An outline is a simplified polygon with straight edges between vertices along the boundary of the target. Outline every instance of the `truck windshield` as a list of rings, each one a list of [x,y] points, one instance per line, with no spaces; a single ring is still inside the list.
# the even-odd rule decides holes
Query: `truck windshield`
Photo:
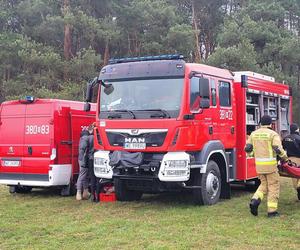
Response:
[[[179,112],[183,88],[183,79],[147,79],[145,80],[137,80],[123,81],[105,82],[105,84],[112,84],[114,90],[110,93],[105,93],[103,85],[101,86],[100,101],[100,117],[105,118],[111,117],[111,113],[125,110],[128,112],[120,112],[115,118],[132,117],[128,111],[132,111],[137,117],[135,118],[153,118],[161,116],[161,118],[169,118],[178,116]]]

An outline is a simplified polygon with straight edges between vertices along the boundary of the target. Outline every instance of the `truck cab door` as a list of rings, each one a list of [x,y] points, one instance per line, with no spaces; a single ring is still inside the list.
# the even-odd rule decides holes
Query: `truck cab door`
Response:
[[[209,80],[208,78],[199,77],[197,76],[193,76],[190,81],[190,98],[189,107],[190,111],[194,116],[193,122],[192,126],[195,132],[195,143],[198,148],[202,148],[205,142],[211,140],[212,136],[211,129],[212,125],[212,121],[210,105],[210,101],[211,97],[210,95],[205,97],[201,96],[201,78]],[[208,106],[204,108],[200,104],[204,102],[208,102]]]
[[[235,147],[236,143],[236,129],[235,125],[236,121],[235,100],[233,88],[232,81],[228,80],[219,80],[216,87],[216,90],[218,94],[218,101],[213,123],[213,139],[222,141],[224,145],[225,149],[231,149]]]

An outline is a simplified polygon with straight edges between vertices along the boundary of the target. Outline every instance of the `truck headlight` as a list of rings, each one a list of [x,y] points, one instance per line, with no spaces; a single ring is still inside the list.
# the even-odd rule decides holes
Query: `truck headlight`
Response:
[[[158,178],[162,181],[187,181],[190,177],[190,157],[187,153],[183,152],[168,152],[163,158],[160,168]]]
[[[94,155],[94,172],[96,177],[101,178],[111,179],[113,175],[113,171],[111,166],[109,164],[109,151],[104,151],[98,150],[100,151],[96,151]]]
[[[166,166],[167,164],[169,168],[186,168],[188,164],[188,161],[186,160],[168,160],[170,161],[166,161]]]
[[[104,158],[94,158],[94,170],[96,175],[96,173],[101,174],[105,174],[110,172],[111,168],[108,164],[108,160]]]

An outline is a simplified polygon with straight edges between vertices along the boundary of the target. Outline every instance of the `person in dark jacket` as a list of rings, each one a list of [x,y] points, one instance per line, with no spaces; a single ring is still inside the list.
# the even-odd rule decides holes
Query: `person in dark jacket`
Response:
[[[91,201],[94,202],[99,202],[99,198],[100,188],[99,178],[96,177],[94,173],[94,124],[90,125],[88,129],[89,133],[88,140],[89,147],[88,158],[89,171],[90,175],[91,193]]]
[[[290,160],[298,165],[300,165],[300,141],[299,126],[295,123],[294,123],[290,125],[290,135],[286,136],[283,140],[282,145],[283,143],[283,148],[285,149]],[[293,178],[293,185],[297,192],[298,199],[300,200],[300,179]]]
[[[89,133],[86,129],[81,132],[79,143],[79,149],[78,158],[79,168],[80,166],[79,174],[77,182],[77,189],[76,200],[88,199],[90,195],[88,189],[88,172],[89,170],[88,165],[89,141]]]

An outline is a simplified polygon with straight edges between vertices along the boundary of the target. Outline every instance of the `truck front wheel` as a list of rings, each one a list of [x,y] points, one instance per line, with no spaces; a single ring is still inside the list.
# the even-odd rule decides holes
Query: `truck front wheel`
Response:
[[[126,181],[118,178],[115,178],[114,181],[114,185],[115,189],[116,197],[118,201],[129,201],[140,200],[142,196],[143,193],[140,191],[130,190],[127,188]]]
[[[196,204],[207,205],[211,205],[216,204],[219,200],[221,192],[221,176],[219,168],[216,162],[212,160],[208,162],[206,173],[202,174],[198,172],[195,174],[194,179],[194,185],[197,186],[201,186],[201,188],[195,189],[193,192],[193,197]]]

